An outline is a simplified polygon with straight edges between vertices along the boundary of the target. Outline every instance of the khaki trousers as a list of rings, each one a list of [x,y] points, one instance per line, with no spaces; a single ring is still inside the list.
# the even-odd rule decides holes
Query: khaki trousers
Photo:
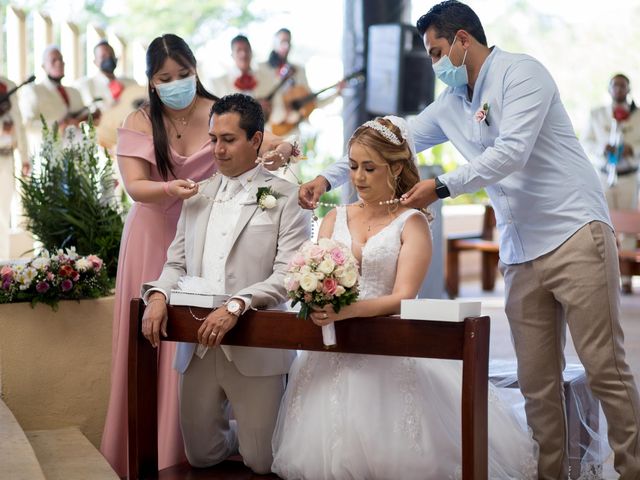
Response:
[[[524,396],[528,424],[532,429],[534,438],[540,445],[539,478],[559,480],[568,478],[566,415],[562,382],[562,372],[565,365],[564,351],[566,325],[568,324],[576,351],[584,367],[590,388],[600,401],[608,423],[609,442],[615,454],[614,466],[623,480],[640,479],[640,402],[637,389],[625,357],[622,331],[619,320],[619,271],[615,238],[609,226],[600,222],[592,222],[582,227],[557,249],[534,260],[521,264],[500,266],[505,279],[506,299],[506,312],[511,328],[518,364],[519,383]]]
[[[241,374],[233,363],[228,360],[219,347],[208,351],[202,359],[195,355],[185,373],[180,376],[179,398],[180,402],[180,422],[187,458],[190,464],[197,467],[205,467],[217,464],[239,451],[246,465],[258,474],[270,473],[273,460],[271,442],[284,389],[284,375],[249,377]],[[231,406],[236,422],[228,420]]]

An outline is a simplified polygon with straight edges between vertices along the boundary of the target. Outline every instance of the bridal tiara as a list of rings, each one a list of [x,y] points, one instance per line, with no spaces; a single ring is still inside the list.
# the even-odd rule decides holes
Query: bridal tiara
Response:
[[[378,132],[390,142],[393,144],[398,146],[401,145],[403,140],[401,140],[387,127],[374,120],[371,120],[364,123],[362,127],[367,127],[375,130]]]

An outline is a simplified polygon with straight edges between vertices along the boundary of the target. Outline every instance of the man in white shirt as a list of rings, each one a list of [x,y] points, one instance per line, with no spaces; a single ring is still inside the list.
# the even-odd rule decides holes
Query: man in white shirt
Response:
[[[133,79],[125,77],[116,77],[115,72],[118,60],[112,47],[106,40],[101,40],[94,48],[94,63],[99,70],[98,73],[90,77],[84,77],[77,82],[76,87],[80,92],[85,105],[95,105],[102,111],[108,110],[117,104],[124,90],[129,86],[136,85],[136,83]]]
[[[267,119],[271,111],[271,102],[268,97],[272,95],[277,84],[273,75],[264,64],[258,64],[257,68],[253,68],[252,62],[253,58],[252,48],[248,38],[243,35],[237,35],[231,41],[231,54],[234,64],[228,72],[212,80],[212,92],[218,96],[222,96],[233,93],[242,93],[256,98],[262,106]]]
[[[638,168],[640,164],[640,111],[630,97],[630,82],[628,77],[622,74],[617,74],[610,79],[609,90],[612,101],[610,105],[602,106],[591,111],[587,128],[582,141],[594,165],[599,172],[608,205],[611,210],[624,209],[636,210],[638,206]],[[624,250],[634,250],[637,240],[632,237],[622,239],[621,245]],[[623,291],[631,294],[631,278],[623,278]],[[616,171],[615,178],[611,176],[608,166]]]
[[[41,115],[49,125],[56,121],[62,134],[69,127],[77,127],[79,123],[86,120],[90,113],[83,101],[79,91],[72,87],[65,86],[61,83],[65,73],[65,63],[59,48],[53,45],[44,50],[42,60],[42,65],[46,78],[40,82],[25,86],[19,93],[19,105],[27,132],[29,147],[32,153],[36,152],[40,145],[42,136],[42,130]]]
[[[215,294],[230,294],[231,298],[225,305],[211,312],[204,320],[198,334],[199,345],[179,343],[174,364],[180,373],[180,421],[187,457],[192,466],[203,467],[217,464],[239,449],[246,465],[258,474],[269,473],[272,462],[271,440],[284,387],[284,378],[296,353],[284,350],[221,346],[223,336],[239,322],[247,309],[275,307],[287,300],[284,279],[288,262],[309,236],[310,218],[297,204],[296,186],[275,176],[256,164],[258,150],[263,139],[264,117],[260,105],[248,95],[234,94],[219,99],[212,108],[210,131],[218,174],[201,184],[199,193],[184,202],[175,238],[167,253],[167,260],[160,278],[143,286],[143,296],[147,303],[142,326],[143,333],[154,346],[158,345],[160,333],[166,331],[166,304],[181,275],[202,277],[212,285]],[[268,189],[277,197],[275,205],[258,204],[258,195]],[[237,424],[229,423],[227,402],[233,409]]]
[[[506,308],[518,361],[518,380],[524,396],[527,419],[540,448],[538,477],[542,479],[563,479],[568,477],[566,413],[563,402],[563,380],[565,331],[568,323],[576,350],[585,368],[590,387],[600,401],[608,421],[610,443],[615,453],[615,467],[622,479],[640,479],[640,400],[634,378],[626,362],[619,316],[619,272],[616,243],[599,179],[578,141],[553,79],[541,63],[526,55],[503,52],[496,47],[488,47],[483,27],[475,13],[465,4],[452,0],[437,4],[417,22],[437,77],[450,86],[410,124],[418,152],[449,140],[469,162],[448,174],[419,182],[403,200],[403,204],[420,208],[437,200],[485,188],[494,207],[500,236],[501,269],[505,278]],[[340,185],[349,171],[346,162],[339,162],[299,190],[299,201],[306,208],[312,207],[327,187]]]
[[[18,154],[22,167],[22,175],[28,175],[31,167],[28,152],[26,137],[19,109],[16,96],[11,96],[0,103],[0,260],[10,259],[10,246],[11,208],[12,200],[15,193],[15,154]],[[14,88],[15,84],[4,77],[0,76],[0,99],[4,98],[8,92]]]

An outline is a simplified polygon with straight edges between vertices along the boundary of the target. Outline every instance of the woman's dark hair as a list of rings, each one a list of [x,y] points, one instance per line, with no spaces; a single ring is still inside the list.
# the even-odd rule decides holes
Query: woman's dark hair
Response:
[[[283,60],[274,49],[269,53],[268,64],[274,69],[282,67]],[[276,36],[282,33],[288,34],[291,39],[291,31],[286,28],[281,28],[275,33],[275,37]]]
[[[458,30],[464,30],[474,37],[482,45],[487,46],[487,42],[484,30],[478,17],[474,11],[468,6],[456,0],[448,0],[433,6],[425,15],[421,16],[417,22],[416,26],[421,36],[423,36],[428,28],[433,27],[438,38],[445,37],[451,45]]]
[[[171,160],[168,138],[162,116],[164,107],[156,91],[151,86],[151,79],[162,67],[169,57],[185,68],[196,69],[196,60],[190,48],[182,38],[173,34],[165,34],[151,41],[146,53],[146,73],[148,80],[149,111],[152,128],[152,136],[157,167],[163,179],[167,180],[170,174],[175,177]],[[196,76],[196,95],[215,101],[217,97],[206,90]]]
[[[214,103],[211,109],[209,119],[215,114],[220,115],[227,113],[238,113],[240,117],[239,127],[246,132],[246,138],[250,140],[258,132],[264,132],[265,117],[261,105],[253,98],[245,94],[237,93],[224,96]]]

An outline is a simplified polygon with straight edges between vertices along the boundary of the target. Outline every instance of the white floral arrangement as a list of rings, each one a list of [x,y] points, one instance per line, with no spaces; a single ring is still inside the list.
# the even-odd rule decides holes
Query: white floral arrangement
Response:
[[[298,317],[306,320],[315,307],[322,307],[330,303],[337,314],[343,306],[348,305],[357,300],[359,293],[359,280],[358,263],[351,251],[346,245],[328,238],[321,238],[317,244],[310,241],[305,242],[289,262],[287,275],[284,280],[285,286],[293,308],[299,302],[301,306]],[[326,346],[336,345],[334,324],[323,326],[323,338]]]

